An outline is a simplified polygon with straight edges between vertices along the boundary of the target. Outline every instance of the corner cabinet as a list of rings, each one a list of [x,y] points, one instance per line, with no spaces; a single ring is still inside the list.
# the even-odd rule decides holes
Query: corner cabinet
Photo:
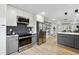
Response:
[[[7,6],[7,11],[6,15],[7,13],[6,18],[7,18],[6,23],[7,26],[17,26],[17,12],[16,8],[9,6]]]

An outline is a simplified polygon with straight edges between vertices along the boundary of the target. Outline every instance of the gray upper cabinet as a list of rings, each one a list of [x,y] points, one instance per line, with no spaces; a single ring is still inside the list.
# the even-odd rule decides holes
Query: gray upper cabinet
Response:
[[[7,11],[6,15],[7,13],[6,18],[7,18],[6,23],[7,26],[17,26],[17,12],[16,8],[15,8],[11,6],[7,6]]]

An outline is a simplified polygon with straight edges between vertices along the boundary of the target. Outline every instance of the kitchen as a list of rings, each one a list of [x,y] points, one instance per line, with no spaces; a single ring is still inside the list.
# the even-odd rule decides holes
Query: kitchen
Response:
[[[25,55],[31,54],[33,55],[37,55],[41,54],[46,55],[60,55],[63,54],[61,55],[69,54],[67,55],[72,54],[79,54],[79,43],[78,45],[79,41],[79,36],[78,38],[79,32],[78,34],[79,30],[79,10],[78,12],[79,8],[78,5],[70,4],[72,5],[67,4],[69,5],[63,4],[64,5],[60,4],[61,5],[57,4],[44,4],[46,5],[40,4],[37,5],[33,4],[35,5],[29,4],[5,4],[5,5],[3,4],[1,9],[2,13],[1,17],[3,17],[1,18],[5,20],[1,22],[0,22],[3,28],[1,28],[1,33],[5,33],[0,37],[3,37],[4,40],[0,39],[2,40],[1,43],[2,44],[1,47],[2,50],[0,50],[1,51],[0,54],[11,55],[20,55],[18,54]],[[60,6],[60,10],[59,8]]]
[[[32,46],[36,44],[40,45],[46,42],[45,38],[46,40],[46,32],[44,28],[43,29],[44,25],[43,27],[44,23],[39,22],[39,18],[37,23],[36,19],[35,21],[34,18],[35,17],[34,14],[32,14],[23,10],[22,10],[18,8],[16,8],[10,5],[7,5],[7,10],[6,23],[7,27],[6,28],[6,36],[7,34],[6,41],[6,54],[10,54],[14,52],[18,52],[16,51],[20,52],[27,49],[31,48]],[[44,29],[43,31],[41,30]],[[37,25],[37,29],[36,27]],[[43,33],[44,31],[44,35]],[[41,35],[43,36],[40,36]]]

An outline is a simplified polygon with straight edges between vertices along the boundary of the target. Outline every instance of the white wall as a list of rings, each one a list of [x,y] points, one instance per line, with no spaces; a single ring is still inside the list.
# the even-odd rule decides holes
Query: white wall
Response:
[[[37,33],[36,22],[37,22],[36,17],[34,14],[33,16],[34,16],[32,21],[31,19],[31,23],[33,26],[33,30],[32,28],[33,34],[36,34]]]
[[[0,4],[0,55],[5,55],[6,53],[6,5]]]

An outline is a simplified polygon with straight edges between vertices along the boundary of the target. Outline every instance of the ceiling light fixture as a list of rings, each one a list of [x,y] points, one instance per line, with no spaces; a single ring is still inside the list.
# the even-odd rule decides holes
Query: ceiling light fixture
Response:
[[[51,20],[55,20],[57,19],[53,19]]]
[[[45,16],[46,12],[42,11],[44,12],[41,12],[41,15]]]
[[[77,13],[76,16],[79,16],[79,13]]]

